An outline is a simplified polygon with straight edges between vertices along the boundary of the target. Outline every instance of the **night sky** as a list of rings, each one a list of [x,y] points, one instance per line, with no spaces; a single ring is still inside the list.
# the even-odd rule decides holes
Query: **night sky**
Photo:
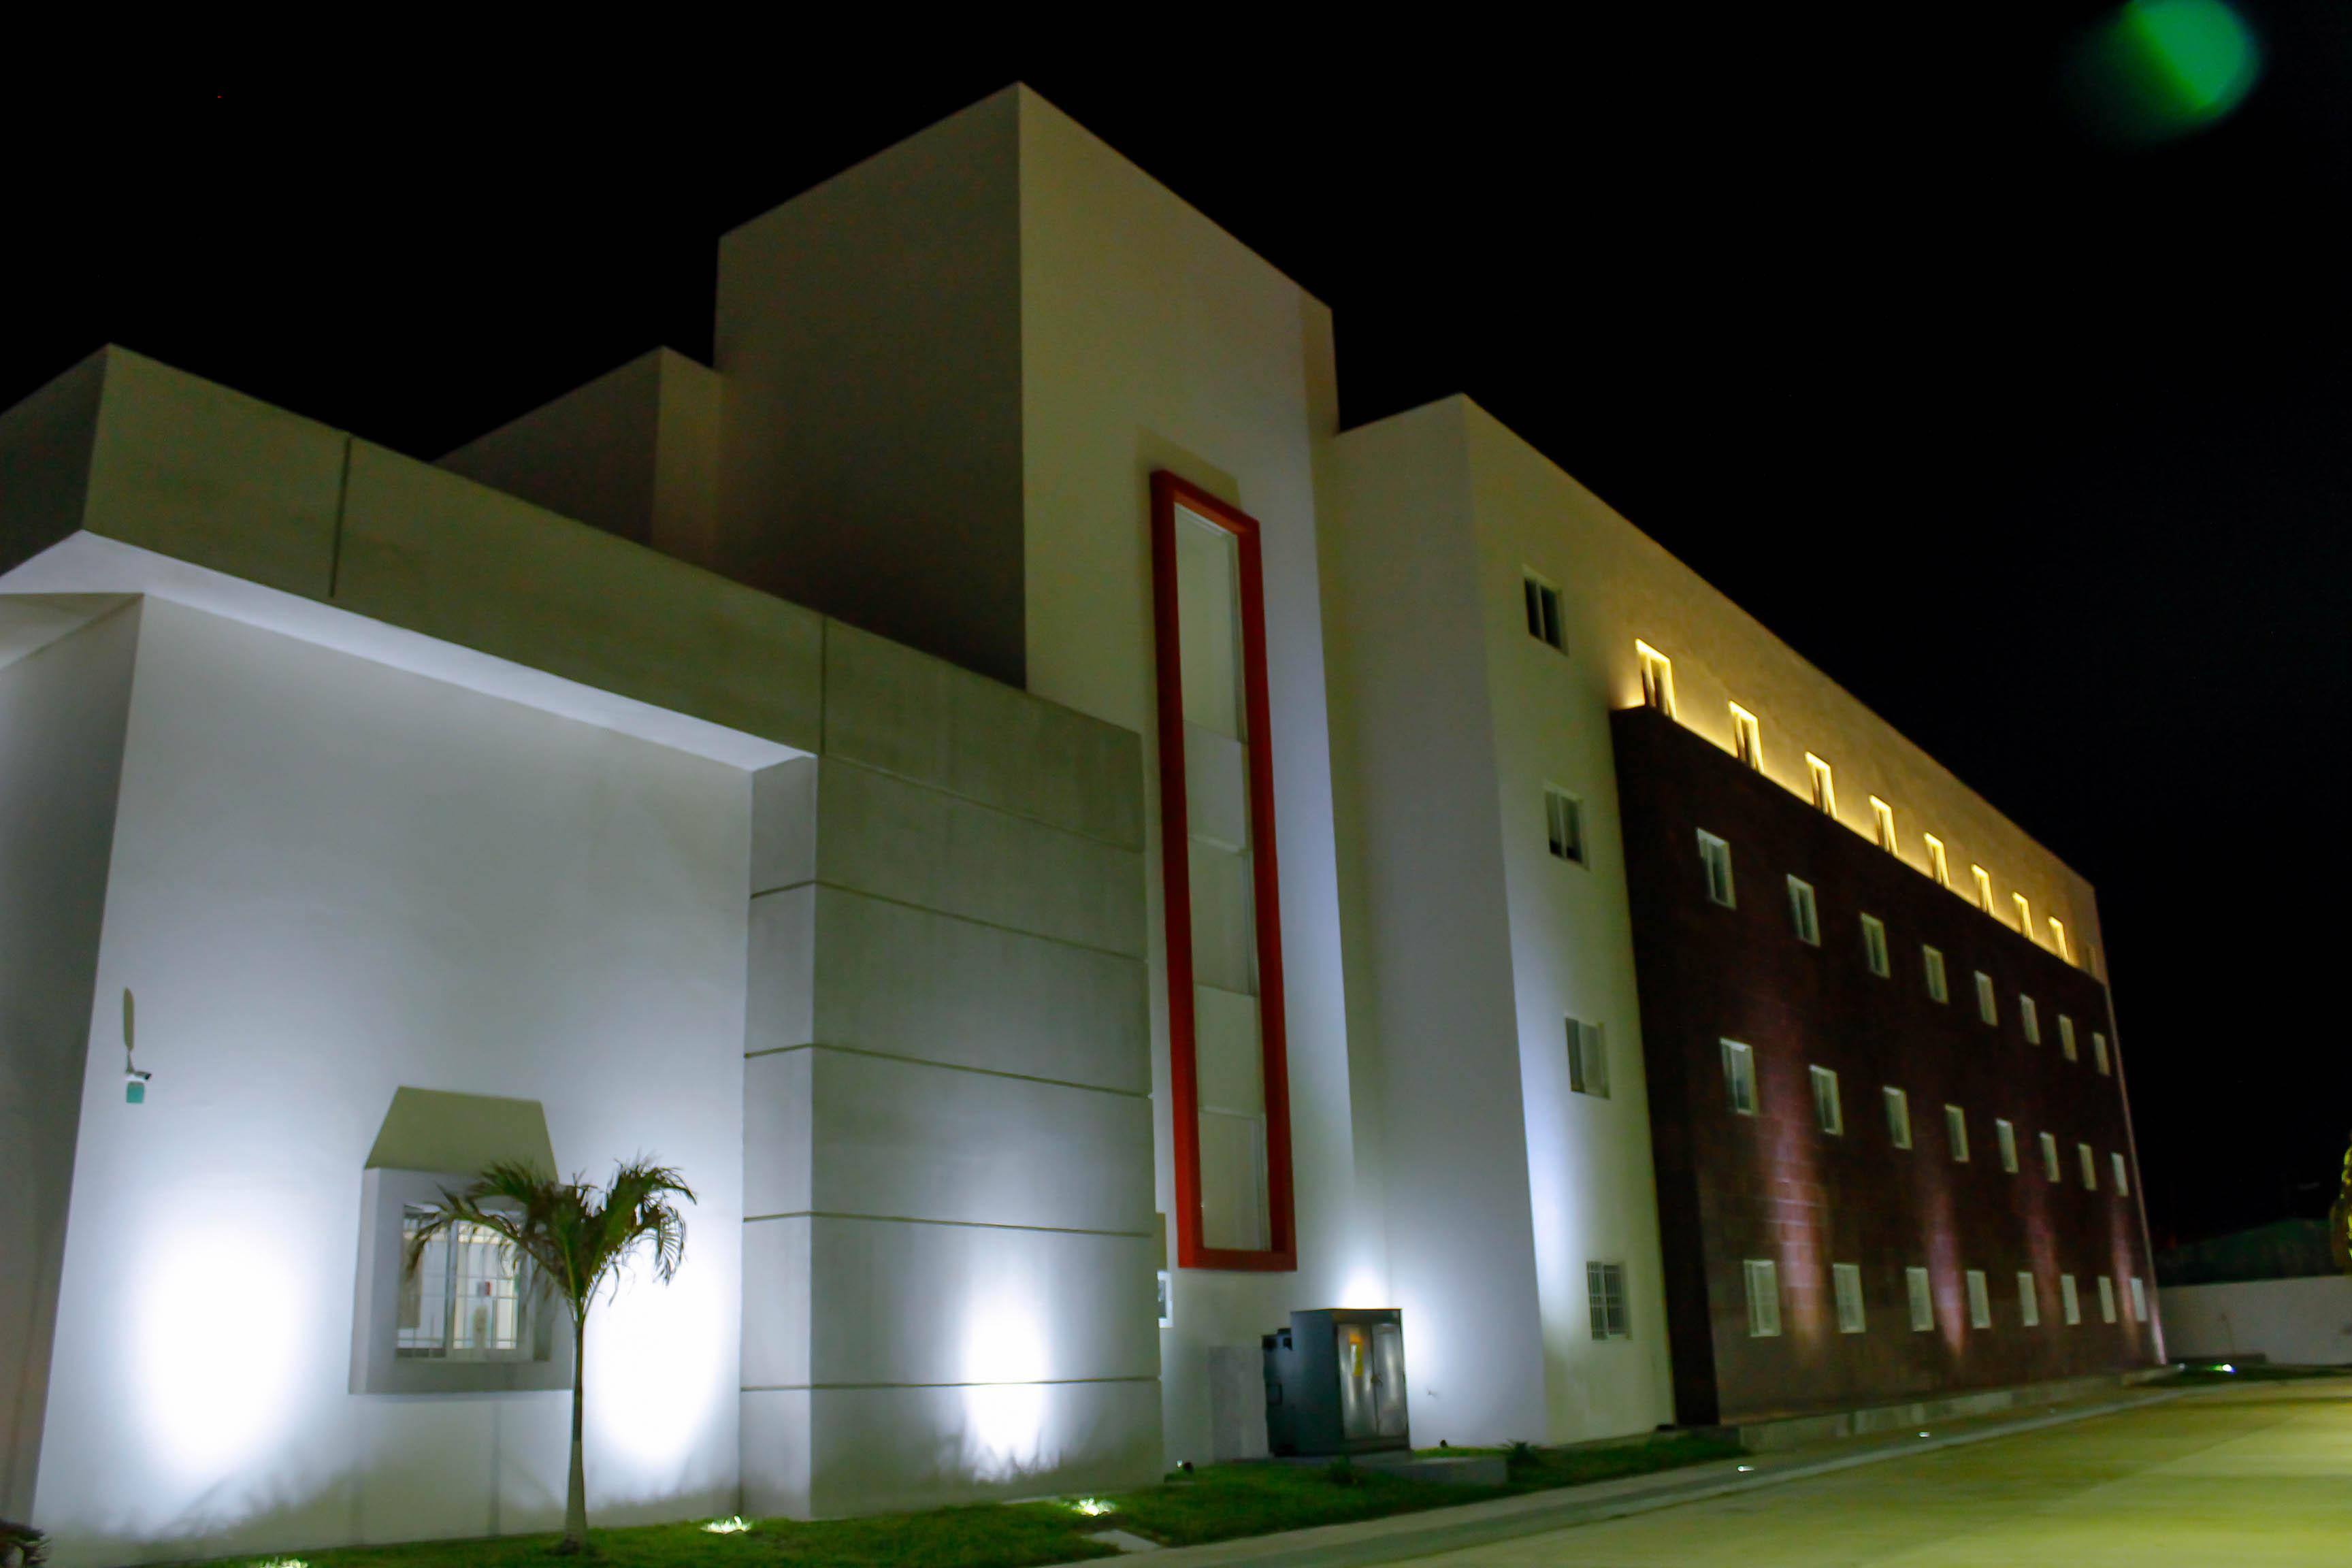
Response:
[[[1465,391],[1559,462],[2089,877],[2098,889],[2152,1224],[2159,1245],[2326,1206],[2352,1113],[2343,986],[2352,588],[2352,9],[2247,4],[2266,68],[2234,116],[2160,145],[2102,141],[2061,84],[2085,8],[1901,8],[1862,33],[1791,13],[1727,23],[1696,11],[1507,33],[1471,15],[1441,39],[1342,29],[1365,53],[1112,54],[1089,63],[941,42],[955,68],[861,73],[856,58],[736,61],[711,41],[698,86],[467,105],[457,90],[296,101],[236,87],[109,108],[124,136],[45,135],[13,168],[0,407],[108,340],[428,458],[659,342],[708,360],[717,235],[1016,77],[1034,86],[1334,307],[1348,424]]]

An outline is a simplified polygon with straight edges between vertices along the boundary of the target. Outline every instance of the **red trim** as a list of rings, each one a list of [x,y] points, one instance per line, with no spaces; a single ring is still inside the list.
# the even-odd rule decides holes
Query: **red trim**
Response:
[[[1265,652],[1265,630],[1259,525],[1255,520],[1167,470],[1150,476],[1161,828],[1169,1000],[1178,1267],[1263,1271],[1295,1271],[1297,1264],[1270,718]],[[1185,510],[1236,537],[1240,590],[1264,1088],[1270,1247],[1263,1251],[1209,1247],[1202,1243],[1188,815],[1175,556],[1175,510],[1180,501]]]

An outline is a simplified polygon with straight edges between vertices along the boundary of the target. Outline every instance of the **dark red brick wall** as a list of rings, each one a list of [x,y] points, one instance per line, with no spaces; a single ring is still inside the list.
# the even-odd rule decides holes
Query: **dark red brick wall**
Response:
[[[1612,723],[1657,1172],[1678,1419],[1687,1424],[1728,1422],[2148,1365],[2156,1355],[2152,1326],[2129,1321],[2128,1278],[2154,1286],[2137,1198],[2113,1191],[2110,1152],[2130,1154],[2120,1078],[2095,1071],[2091,1033],[2116,1037],[2105,986],[1675,721],[1640,708],[1616,713]],[[1780,1265],[1782,1334],[1748,1336],[1741,1260],[1768,1258]],[[1696,836],[1703,827],[1731,845],[1738,903],[1728,910],[1708,900]],[[1759,1114],[1731,1111],[1720,1062],[1725,1037],[1754,1048]],[[1829,1269],[1833,1261],[1861,1266],[1868,1318],[1864,1333],[1839,1332]],[[1839,1073],[1845,1133],[1832,1137],[1817,1129],[1808,1068],[1815,1064]],[[1909,1329],[1906,1266],[1928,1267],[1937,1307],[1934,1331]],[[1793,874],[1817,889],[1821,946],[1795,936],[1785,879]],[[1881,1089],[1908,1091],[1914,1147],[1899,1151],[1888,1135]],[[1860,915],[1885,923],[1893,975],[1881,979],[1867,968]],[[1994,1326],[1969,1328],[1963,1270],[1985,1270]],[[2022,1328],[2015,1274],[2029,1268],[2039,1278],[2041,1327]],[[1923,942],[1943,951],[1951,1001],[1937,1005],[1927,990]],[[1943,1107],[1967,1110],[1970,1163],[1951,1160]],[[1973,979],[1980,969],[1995,981],[2000,1024],[1980,1022]],[[2000,1169],[1995,1118],[2016,1124],[2021,1171]],[[2075,1274],[2084,1322],[2064,1325],[2058,1276]],[[2062,1181],[2044,1179],[2037,1135],[2059,1138]],[[2043,1043],[2025,1043],[2019,994],[2037,1000]],[[2118,1323],[2101,1321],[2095,1277],[2116,1280]],[[2083,1189],[2076,1142],[2094,1146],[2099,1190]],[[2059,1015],[2074,1019],[2080,1059],[2062,1059]],[[1900,817],[1906,837],[1934,826]]]

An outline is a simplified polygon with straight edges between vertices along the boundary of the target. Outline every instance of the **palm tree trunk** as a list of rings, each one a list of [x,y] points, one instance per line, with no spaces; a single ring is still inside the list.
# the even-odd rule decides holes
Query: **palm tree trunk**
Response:
[[[583,1553],[587,1548],[587,1534],[583,1436],[585,1311],[575,1310],[575,1348],[569,1471],[563,1539],[557,1550],[563,1553]]]

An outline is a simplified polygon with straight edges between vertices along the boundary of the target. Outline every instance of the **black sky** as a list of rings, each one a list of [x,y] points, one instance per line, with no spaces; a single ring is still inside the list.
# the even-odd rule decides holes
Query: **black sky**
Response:
[[[1470,17],[1447,39],[1370,37],[1343,56],[1236,46],[1255,65],[1137,50],[1084,61],[990,46],[939,49],[954,66],[861,71],[853,50],[780,74],[769,56],[688,89],[468,102],[450,89],[293,100],[247,84],[118,107],[130,133],[103,142],[43,134],[11,173],[0,407],[109,340],[418,456],[433,456],[658,342],[708,359],[717,234],[1013,79],[1025,79],[1335,308],[1347,422],[1467,391],[1814,660],[2091,879],[2099,890],[2153,1226],[2161,1243],[2325,1207],[2352,1117],[2352,1062],[2336,995],[2348,937],[2339,829],[2352,711],[2352,10],[2246,5],[2266,43],[2267,74],[2232,120],[2170,145],[2122,152],[2084,134],[2053,86],[2074,28],[2096,10],[1885,7],[1865,31],[1818,19],[1667,9],[1524,33]]]

